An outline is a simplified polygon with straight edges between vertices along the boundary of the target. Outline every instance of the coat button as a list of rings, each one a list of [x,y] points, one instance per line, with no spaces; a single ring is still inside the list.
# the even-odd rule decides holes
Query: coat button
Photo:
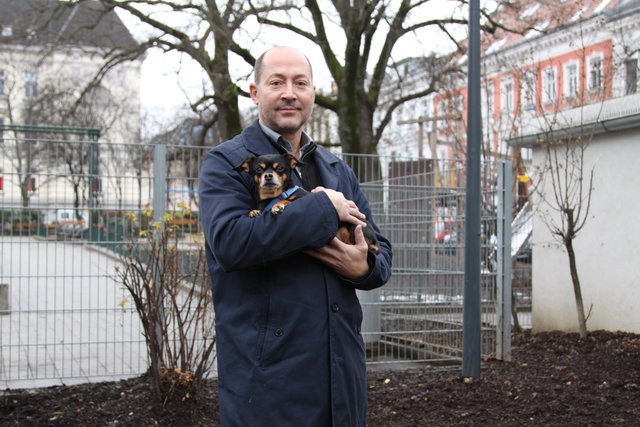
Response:
[[[278,337],[283,336],[284,332],[282,328],[276,328],[274,331],[274,335]]]
[[[338,312],[340,309],[339,305],[337,303],[333,303],[331,306],[331,310],[334,312]]]

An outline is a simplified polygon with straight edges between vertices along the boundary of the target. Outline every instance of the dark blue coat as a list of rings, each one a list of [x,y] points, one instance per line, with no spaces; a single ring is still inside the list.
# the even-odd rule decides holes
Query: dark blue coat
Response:
[[[360,332],[362,313],[355,289],[370,290],[383,285],[391,275],[391,246],[371,220],[380,241],[381,252],[377,255],[369,253],[370,274],[360,282],[345,280],[318,261],[302,253],[304,249],[322,247],[334,237],[338,224],[336,213],[326,193],[314,193],[291,204],[279,215],[266,214],[251,219],[247,213],[256,207],[251,180],[248,174],[234,170],[248,156],[278,152],[256,122],[237,137],[209,151],[202,165],[200,180],[200,213],[206,239],[206,255],[212,279],[217,339],[218,393],[222,426],[266,427],[307,426],[365,426],[367,405],[364,343]],[[346,164],[324,149],[315,151],[316,164],[324,186],[341,192],[372,220],[370,209],[353,172]]]

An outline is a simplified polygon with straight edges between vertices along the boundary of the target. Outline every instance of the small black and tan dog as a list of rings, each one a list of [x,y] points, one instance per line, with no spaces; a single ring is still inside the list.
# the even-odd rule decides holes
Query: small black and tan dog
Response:
[[[256,217],[267,211],[274,215],[280,214],[288,204],[301,197],[308,195],[308,191],[294,184],[292,177],[293,170],[299,165],[305,165],[290,154],[271,154],[254,157],[248,157],[235,169],[250,173],[258,189],[259,204],[258,209],[249,211],[249,216]],[[356,225],[341,221],[336,237],[345,243],[355,244],[354,230]],[[377,254],[379,250],[378,241],[371,227],[367,221],[367,226],[363,228],[363,233],[370,251]]]

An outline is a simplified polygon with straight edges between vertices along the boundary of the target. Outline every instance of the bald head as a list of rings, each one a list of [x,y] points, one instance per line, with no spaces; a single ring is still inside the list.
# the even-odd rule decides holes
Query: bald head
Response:
[[[283,53],[287,55],[298,56],[303,57],[308,65],[308,69],[309,75],[312,80],[313,76],[312,67],[310,62],[306,56],[300,51],[294,48],[283,46],[276,46],[264,52],[256,61],[254,68],[254,81],[258,84],[263,76],[263,73],[265,61],[268,61],[268,57],[275,53],[279,56]]]

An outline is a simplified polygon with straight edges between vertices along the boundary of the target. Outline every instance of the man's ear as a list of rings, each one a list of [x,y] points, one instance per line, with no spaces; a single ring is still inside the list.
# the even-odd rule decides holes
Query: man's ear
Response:
[[[257,93],[258,89],[256,84],[254,83],[250,83],[249,87],[249,91],[252,101],[253,99],[254,104],[258,105],[257,97]]]
[[[255,157],[251,156],[245,159],[242,163],[234,168],[234,170],[243,171],[247,173],[250,173],[251,167],[254,158]]]

